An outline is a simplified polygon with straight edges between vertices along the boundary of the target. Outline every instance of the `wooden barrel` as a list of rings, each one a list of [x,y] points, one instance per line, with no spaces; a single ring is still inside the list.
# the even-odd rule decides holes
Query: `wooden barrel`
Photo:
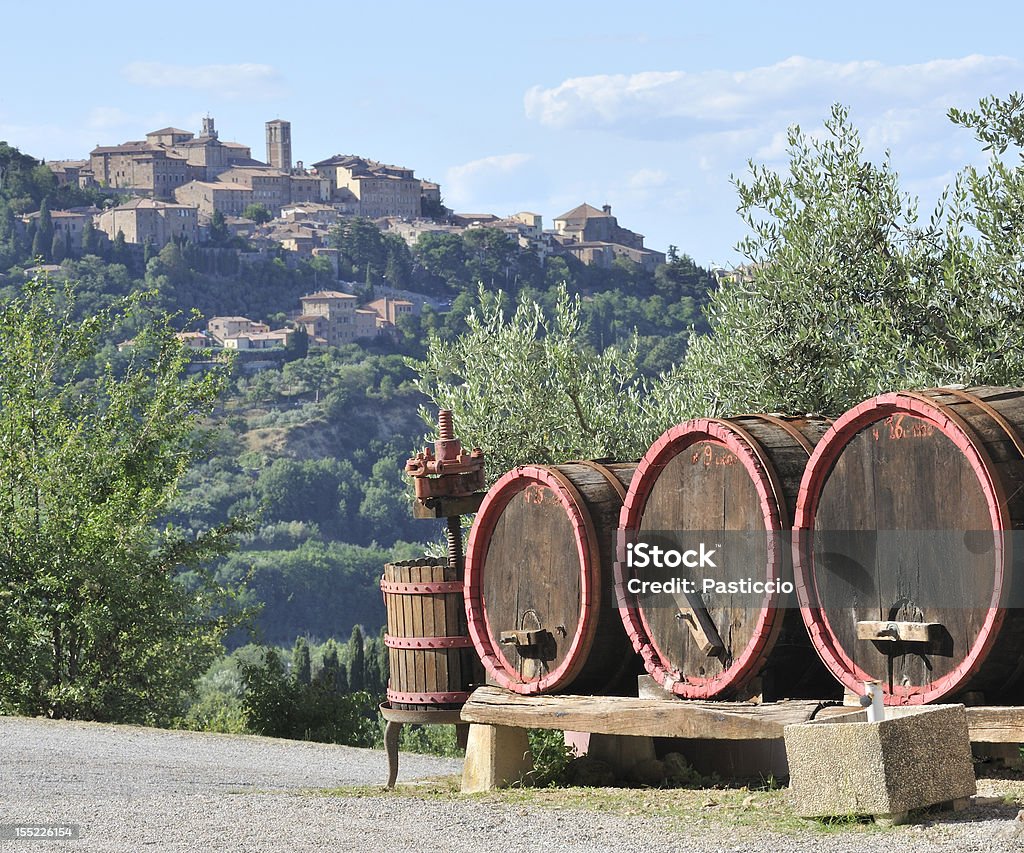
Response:
[[[1020,610],[1020,577],[1014,577],[1011,536],[1000,532],[1024,528],[1024,390],[984,387],[971,389],[947,388],[885,394],[865,401],[839,418],[815,449],[804,476],[796,519],[796,574],[803,617],[816,648],[828,668],[849,690],[864,694],[864,680],[881,681],[887,704],[922,704],[974,692],[968,701],[1017,702],[1024,698],[1024,611]]]
[[[463,600],[463,582],[444,559],[421,558],[414,560],[385,564],[381,584],[387,615],[385,644],[388,649],[390,673],[387,696],[392,708],[408,710],[430,709],[445,710],[458,709],[468,698],[475,657],[467,630]]]
[[[639,671],[615,609],[612,569],[618,513],[636,464],[582,461],[560,465],[518,467],[502,476],[485,497],[470,533],[466,557],[466,607],[470,636],[492,682],[521,694],[564,692],[597,693],[628,689],[625,679]]]
[[[748,415],[729,419],[695,419],[664,432],[640,461],[622,511],[620,552],[615,571],[621,619],[648,672],[667,689],[684,698],[810,697],[821,698],[837,694],[838,686],[817,659],[804,630],[794,596],[781,585],[792,584],[788,537],[800,480],[813,447],[830,423],[821,417],[792,418],[775,415]],[[695,591],[643,595],[630,592],[629,583],[643,574],[625,561],[626,549],[660,533],[681,540],[699,535],[716,543],[726,542],[727,561],[713,570],[688,571]],[[729,583],[765,584],[755,592],[703,591],[705,577]]]

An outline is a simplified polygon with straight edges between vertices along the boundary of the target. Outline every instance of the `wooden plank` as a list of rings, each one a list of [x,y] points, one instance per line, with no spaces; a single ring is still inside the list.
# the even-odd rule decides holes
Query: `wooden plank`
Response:
[[[1004,743],[1015,744],[1024,743],[1024,707],[1007,707],[980,706],[966,708],[971,743]],[[824,708],[815,716],[816,720],[829,719],[836,723],[866,721],[866,716],[864,710],[854,710],[849,707],[834,706]],[[901,712],[901,708],[887,708],[887,712],[893,712],[895,716]]]
[[[858,621],[856,624],[857,636],[859,640],[930,643],[945,628],[938,622],[880,621]]]
[[[822,705],[816,701],[790,701],[759,705],[754,704],[582,696],[523,696],[492,687],[481,687],[474,692],[462,711],[462,720],[469,722],[506,726],[578,731],[606,734],[735,740],[750,740],[782,738],[784,725],[808,721]]]
[[[1005,743],[1019,744],[1024,742],[1024,707],[983,707],[967,707],[968,725],[972,742]]]
[[[707,608],[702,601],[701,596],[694,592],[673,596],[678,608],[679,615],[689,628],[700,651],[709,657],[717,657],[725,651],[725,645]]]

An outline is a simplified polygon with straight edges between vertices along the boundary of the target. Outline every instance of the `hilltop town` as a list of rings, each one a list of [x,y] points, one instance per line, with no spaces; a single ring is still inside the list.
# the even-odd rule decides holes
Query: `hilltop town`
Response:
[[[304,329],[312,343],[335,346],[392,332],[400,316],[419,312],[428,301],[400,291],[362,302],[355,296],[355,283],[343,281],[344,264],[333,237],[339,226],[356,219],[371,221],[381,234],[399,237],[411,248],[426,235],[462,235],[478,229],[495,229],[519,252],[533,255],[542,267],[553,257],[605,270],[626,262],[649,274],[666,261],[666,254],[644,247],[644,236],[620,225],[608,203],[599,208],[585,202],[555,218],[547,229],[541,214],[525,211],[509,214],[453,212],[444,206],[440,184],[417,177],[411,168],[386,164],[365,156],[336,154],[309,165],[293,160],[291,123],[280,118],[266,122],[265,161],[254,159],[251,145],[221,139],[213,117],[207,116],[198,134],[170,126],[147,133],[144,139],[95,147],[86,159],[46,162],[58,186],[88,191],[99,201],[87,207],[22,212],[18,224],[24,240],[44,259],[55,263],[119,245],[122,255],[144,252],[147,259],[168,245],[232,245],[242,263],[279,256],[290,266],[313,259],[329,264],[335,276],[331,287],[306,295],[290,314],[288,325],[276,330],[257,320],[239,316],[211,317],[205,331],[182,334],[189,346],[267,349],[284,346],[295,330]],[[47,240],[31,239],[45,227]]]

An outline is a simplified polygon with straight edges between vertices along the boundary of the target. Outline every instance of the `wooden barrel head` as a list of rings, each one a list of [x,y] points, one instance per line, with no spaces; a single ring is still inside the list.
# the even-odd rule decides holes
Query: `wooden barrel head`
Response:
[[[555,466],[527,466],[514,469],[498,480],[482,503],[468,541],[466,556],[466,608],[470,636],[492,682],[513,691],[526,694],[569,691],[599,694],[634,691],[638,665],[615,609],[613,567],[618,516],[636,463],[577,461]]]
[[[654,531],[681,533],[693,531],[706,538],[715,533],[744,532],[730,539],[730,560],[705,576],[727,583],[752,579],[780,581],[782,574],[782,543],[774,533],[789,528],[788,493],[794,493],[808,448],[825,427],[821,425],[816,434],[793,436],[790,422],[752,417],[730,421],[699,419],[669,429],[641,460],[622,511],[620,528],[627,543]],[[709,698],[734,694],[757,676],[785,622],[779,592],[767,594],[753,607],[751,594],[709,592],[699,597],[696,607],[703,605],[725,647],[721,653],[710,654],[702,647],[699,635],[687,622],[696,602],[691,599],[669,607],[664,594],[649,597],[629,595],[625,586],[631,575],[621,553],[615,567],[621,617],[648,670],[659,682],[685,698]],[[788,459],[781,477],[775,455]]]
[[[585,661],[593,636],[601,596],[598,537],[581,495],[569,481],[552,468],[529,466],[508,473],[493,487],[482,505],[467,548],[467,610],[471,636],[490,674],[504,686],[524,692],[545,692],[570,681]],[[517,631],[524,637],[536,631],[542,639],[533,646],[511,641]]]
[[[1007,526],[1006,499],[985,445],[964,415],[922,395],[886,394],[865,402],[841,417],[818,445],[808,465],[797,506],[796,529],[803,546],[796,550],[796,575],[803,618],[825,664],[852,692],[863,693],[865,680],[881,681],[889,704],[919,704],[957,693],[971,681],[991,648],[1003,617],[998,607],[1004,583],[1002,542],[993,532]],[[937,623],[927,644],[858,639],[858,622]],[[912,534],[900,539],[893,531],[936,531],[934,536]],[[967,539],[984,535],[989,530],[987,541],[974,548]],[[957,547],[956,532],[962,530],[964,547]]]

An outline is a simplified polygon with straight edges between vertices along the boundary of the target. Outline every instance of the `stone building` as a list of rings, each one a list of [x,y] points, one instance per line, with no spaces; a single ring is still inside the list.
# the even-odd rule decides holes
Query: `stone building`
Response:
[[[92,176],[89,160],[52,160],[45,163],[56,177],[58,186],[68,185],[84,188],[92,185]]]
[[[554,219],[555,233],[565,250],[585,263],[609,267],[616,257],[625,257],[649,270],[666,261],[664,253],[644,248],[642,235],[620,226],[612,214],[610,205],[605,205],[600,210],[588,204],[584,203]]]
[[[115,146],[99,146],[90,153],[90,170],[96,183],[107,188],[137,191],[159,198],[172,198],[175,189],[192,179],[194,172],[190,170],[187,158],[173,151],[145,141],[134,141]]]
[[[408,300],[385,297],[368,302],[363,308],[373,311],[380,321],[378,327],[392,326],[396,325],[399,319],[404,316],[411,316],[414,312],[412,303]]]
[[[198,213],[196,207],[183,204],[172,204],[146,198],[138,198],[121,205],[104,211],[95,217],[95,227],[106,234],[113,241],[119,232],[123,233],[125,241],[134,244],[144,244],[149,241],[161,248],[174,239],[199,242]]]
[[[270,332],[268,324],[256,322],[241,316],[218,316],[210,319],[207,324],[207,331],[217,342],[223,345],[225,341],[239,336]]]
[[[101,212],[97,207],[84,207],[70,210],[53,210],[50,214],[54,235],[61,234],[68,254],[78,254],[82,244],[82,234],[86,223],[94,220],[95,216]],[[22,225],[27,226],[34,221],[38,221],[40,214],[39,210],[21,217]]]
[[[196,207],[202,214],[212,217],[215,212],[219,212],[226,216],[240,216],[254,200],[252,189],[240,184],[205,181],[192,181],[176,189],[174,196],[178,203]]]
[[[391,216],[414,218],[421,215],[422,182],[414,177],[414,170],[386,164],[353,155],[337,155],[314,164],[318,174],[327,178],[330,183],[332,200],[342,202],[355,202],[355,215],[371,218]]]
[[[291,201],[290,176],[276,168],[247,166],[229,169],[218,176],[216,183],[239,186],[252,191],[252,203],[264,205],[275,217],[283,207]]]
[[[357,338],[356,327],[356,307],[358,299],[355,295],[334,291],[320,291],[300,298],[302,309],[301,313],[294,321],[297,325],[302,326],[313,340],[318,339],[331,347],[353,342]]]
[[[378,333],[378,316],[375,311],[365,308],[357,308],[354,313],[354,324],[355,322],[354,334],[356,339],[368,339],[376,337]]]
[[[203,120],[203,133],[199,136],[178,128],[169,127],[147,133],[145,140],[131,141],[116,146],[100,146],[91,151],[88,169],[91,180],[100,186],[131,191],[168,199],[173,198],[175,189],[193,180],[210,180],[234,165],[251,163],[251,148],[239,143],[226,143],[219,140],[213,118],[208,117]]]

